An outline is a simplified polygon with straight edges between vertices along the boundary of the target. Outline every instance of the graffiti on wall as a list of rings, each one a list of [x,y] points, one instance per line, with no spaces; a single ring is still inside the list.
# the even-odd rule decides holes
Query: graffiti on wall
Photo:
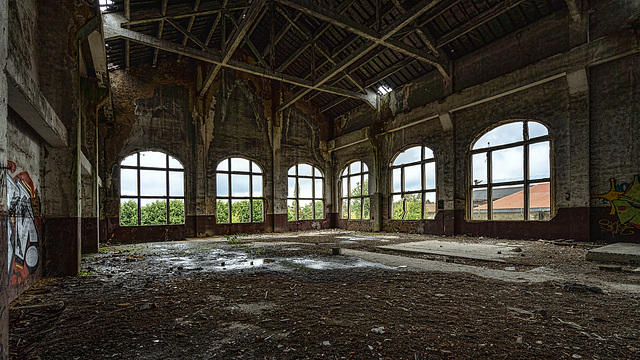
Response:
[[[37,270],[40,262],[39,249],[39,232],[41,219],[40,204],[38,193],[28,172],[24,171],[12,176],[5,176],[6,184],[7,214],[8,266],[9,286],[15,286],[24,282],[28,276]],[[9,160],[7,171],[12,174],[16,172],[16,164]]]
[[[624,183],[616,184],[615,178],[610,179],[611,185],[610,191],[604,194],[593,195],[594,198],[601,198],[609,202],[611,206],[610,215],[616,215],[618,220],[603,219],[599,221],[600,226],[602,230],[611,232],[612,235],[632,235],[640,230],[640,176],[636,175],[632,183]]]

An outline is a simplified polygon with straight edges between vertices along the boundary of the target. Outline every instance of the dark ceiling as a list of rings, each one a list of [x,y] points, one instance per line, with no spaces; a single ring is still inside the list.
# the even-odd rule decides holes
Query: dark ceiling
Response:
[[[330,117],[339,116],[363,104],[357,97],[368,90],[379,91],[381,86],[393,89],[411,82],[429,72],[438,71],[447,77],[451,62],[566,6],[564,0],[444,0],[440,1],[394,0],[374,0],[320,1],[298,0],[274,1],[252,0],[115,0],[103,13],[129,13],[129,30],[141,33],[199,50],[209,51],[238,60],[238,53],[248,54],[256,60],[251,64],[275,74],[284,74],[301,83],[325,86],[320,90],[313,86],[301,87],[297,94],[305,97]],[[142,43],[117,38],[107,41],[108,62],[111,69],[142,64],[156,64],[159,59],[179,59],[181,55]],[[348,91],[348,96],[336,95],[331,89]],[[270,51],[275,41],[275,52]]]

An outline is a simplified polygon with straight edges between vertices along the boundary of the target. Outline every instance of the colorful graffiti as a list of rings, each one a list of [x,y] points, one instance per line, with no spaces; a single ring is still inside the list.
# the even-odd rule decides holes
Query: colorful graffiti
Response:
[[[37,191],[29,174],[25,170],[12,177],[6,175],[7,223],[8,253],[8,264],[9,286],[15,286],[24,282],[28,276],[37,270],[40,262],[39,249],[39,232],[41,219],[40,206],[40,201]],[[9,160],[7,172],[12,173],[16,171],[16,164]]]
[[[615,179],[610,179],[611,185],[610,191],[604,194],[594,195],[591,197],[604,199],[610,202],[611,208],[610,215],[617,215],[619,223],[612,226],[611,222],[604,223],[600,222],[601,227],[605,230],[612,231],[613,234],[618,233],[621,235],[632,235],[635,229],[640,229],[640,175],[636,175],[632,183],[624,183],[617,185]]]

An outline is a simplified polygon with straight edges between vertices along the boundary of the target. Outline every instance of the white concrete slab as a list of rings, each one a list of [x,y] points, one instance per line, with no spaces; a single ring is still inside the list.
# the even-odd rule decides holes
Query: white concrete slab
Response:
[[[433,240],[424,241],[382,246],[378,246],[378,248],[398,251],[420,253],[446,256],[466,258],[479,260],[499,262],[505,262],[505,258],[511,257],[515,254],[513,251],[517,246],[463,243]]]
[[[586,260],[600,262],[610,262],[634,264],[640,264],[640,244],[634,243],[616,243],[589,250],[586,255]]]

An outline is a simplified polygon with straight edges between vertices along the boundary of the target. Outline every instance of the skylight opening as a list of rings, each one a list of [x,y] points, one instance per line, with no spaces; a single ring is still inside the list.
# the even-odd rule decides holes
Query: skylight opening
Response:
[[[99,0],[99,4],[101,12],[103,12],[113,5],[113,0]]]
[[[378,87],[377,91],[380,95],[384,95],[392,91],[392,89],[388,86],[383,84]]]

